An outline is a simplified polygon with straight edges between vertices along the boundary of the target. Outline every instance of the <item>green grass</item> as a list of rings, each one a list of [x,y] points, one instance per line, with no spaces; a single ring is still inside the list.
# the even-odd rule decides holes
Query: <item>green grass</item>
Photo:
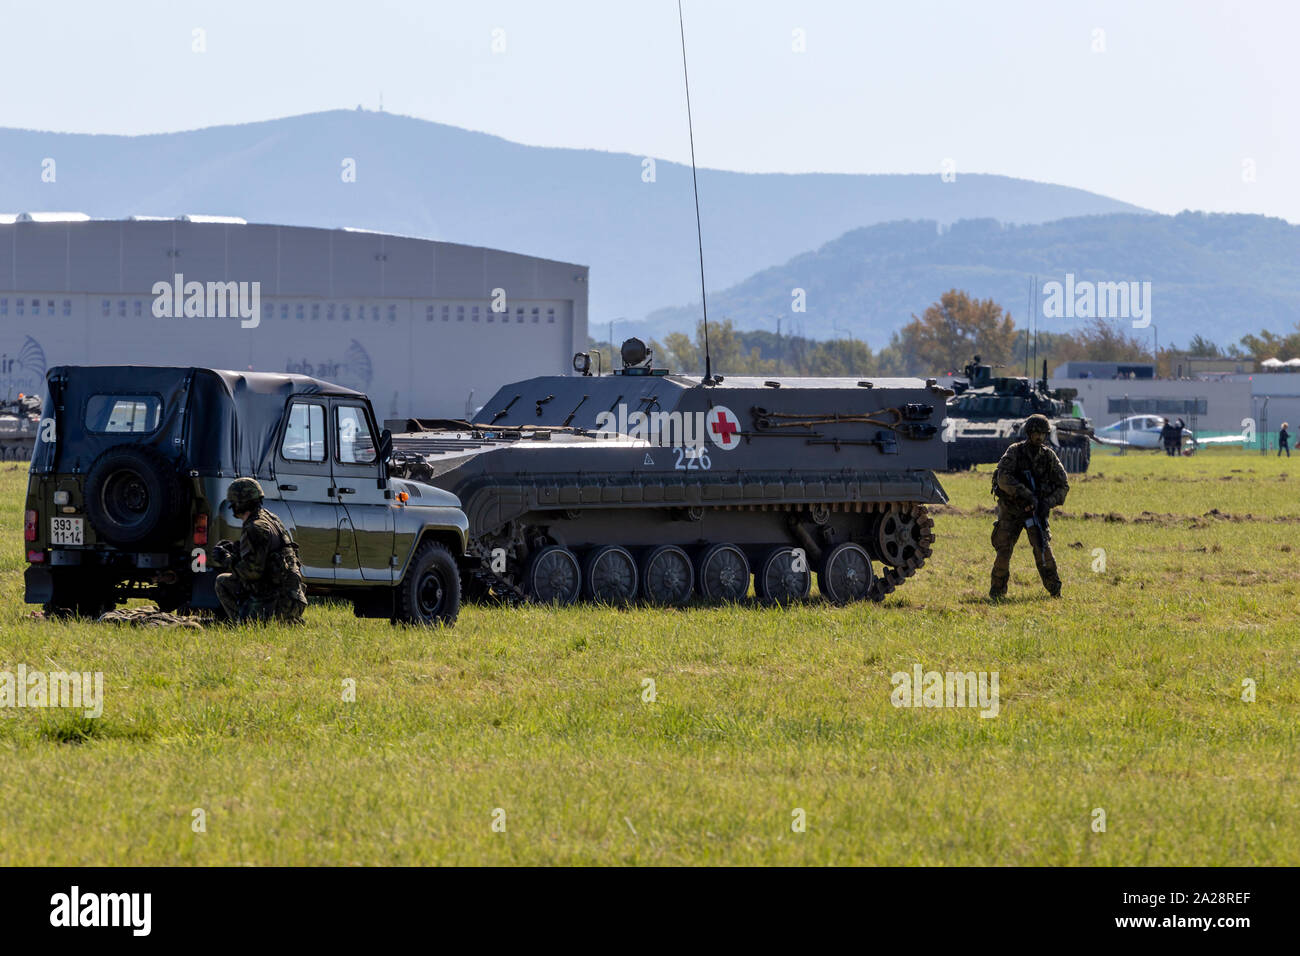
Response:
[[[1300,864],[1300,646],[1299,483],[1286,460],[1218,450],[1185,461],[1155,455],[1097,456],[1053,526],[1066,597],[1053,603],[1039,587],[1026,543],[1015,554],[1010,600],[994,607],[984,600],[992,556],[989,471],[943,478],[954,503],[937,516],[935,558],[882,605],[676,611],[467,607],[454,630],[427,632],[356,620],[345,606],[313,605],[305,629],[171,631],[31,620],[22,599],[22,469],[0,467],[0,668],[103,670],[106,708],[98,721],[64,711],[0,710],[0,864],[760,863],[791,864]],[[894,709],[890,675],[919,663],[926,669],[1000,672],[1001,715],[983,720],[974,709]],[[807,832],[790,831],[794,808],[807,811]],[[1105,809],[1107,832],[1091,831],[1093,808]],[[1241,700],[1243,678],[1257,681],[1257,701]],[[655,680],[657,701],[642,702],[642,679]],[[356,680],[356,703],[341,700],[344,678]],[[192,832],[193,809],[206,811],[206,833]],[[491,830],[494,807],[505,809],[506,832]],[[1105,549],[1106,570],[1093,571],[1095,548]]]

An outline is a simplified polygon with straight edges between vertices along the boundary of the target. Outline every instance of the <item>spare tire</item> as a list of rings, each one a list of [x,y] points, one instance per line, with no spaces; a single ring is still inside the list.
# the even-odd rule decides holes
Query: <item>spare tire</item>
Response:
[[[183,499],[177,472],[157,450],[146,446],[133,445],[111,449],[100,455],[89,469],[86,485],[86,510],[89,521],[101,539],[115,545],[126,546],[166,542],[175,536]]]

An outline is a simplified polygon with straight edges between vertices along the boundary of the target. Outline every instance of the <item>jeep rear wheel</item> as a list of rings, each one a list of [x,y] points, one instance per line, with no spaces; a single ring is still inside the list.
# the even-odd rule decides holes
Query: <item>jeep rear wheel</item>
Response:
[[[102,539],[114,545],[129,546],[165,541],[174,535],[181,504],[181,490],[175,471],[161,454],[149,447],[137,445],[110,449],[98,457],[89,470],[86,483],[86,512],[91,524]]]
[[[452,625],[458,616],[461,597],[460,577],[456,563],[449,550],[441,544],[430,541],[420,546],[412,558],[405,577],[397,588],[394,622],[426,626],[438,624]]]

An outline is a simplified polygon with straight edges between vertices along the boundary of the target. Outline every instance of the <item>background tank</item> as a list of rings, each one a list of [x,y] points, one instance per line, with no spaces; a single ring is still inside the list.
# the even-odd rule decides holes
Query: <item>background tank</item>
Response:
[[[1075,413],[1077,390],[1068,388],[1052,389],[1047,388],[1047,364],[1044,360],[1042,378],[1036,382],[1024,377],[993,377],[991,366],[979,364],[979,356],[965,367],[966,382],[954,381],[955,396],[947,402],[948,419],[944,424],[944,440],[949,445],[948,470],[965,470],[978,464],[996,463],[1009,445],[1024,438],[1021,426],[1031,414],[1045,414],[1052,426],[1050,440],[1068,473],[1086,472],[1090,462],[1090,441],[1093,429],[1089,420]]]
[[[641,599],[660,604],[683,604],[695,597],[709,603],[744,600],[752,580],[759,600],[779,605],[806,597],[815,574],[823,597],[836,602],[882,598],[919,569],[931,552],[934,523],[925,506],[948,501],[934,473],[947,464],[940,429],[949,390],[915,379],[718,378],[708,385],[652,367],[645,346],[635,339],[623,345],[624,368],[612,374],[540,377],[505,386],[470,421],[399,422],[394,471],[457,493],[470,522],[469,597],[490,593],[565,603],[582,598],[610,603]],[[585,372],[590,360],[579,353],[574,368]]]
[[[20,394],[16,399],[0,400],[0,460],[29,462],[32,458],[40,417],[42,403],[40,397]]]

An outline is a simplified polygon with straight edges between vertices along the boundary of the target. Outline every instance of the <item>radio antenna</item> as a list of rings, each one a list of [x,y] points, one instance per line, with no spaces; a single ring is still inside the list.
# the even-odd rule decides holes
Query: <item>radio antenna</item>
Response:
[[[1033,366],[1030,376],[1032,385],[1032,376],[1037,372],[1038,330],[1038,285],[1035,275],[1032,283],[1034,283],[1033,296],[1034,305],[1033,320]]]
[[[698,185],[693,137],[693,124],[691,114],[684,22],[681,0],[678,0],[679,23],[683,58],[683,72],[684,76],[690,141],[690,149],[699,253],[702,301],[705,362],[705,376],[702,384],[714,384],[712,379],[707,312],[707,296],[705,282],[704,257],[702,243],[702,232],[700,216]]]
[[[1036,277],[1031,276],[1031,279],[1027,304],[1027,309],[1025,333],[1026,338],[1025,345],[1025,352],[1024,361],[1026,378],[1030,377],[1029,364],[1029,358],[1030,338],[1032,317],[1035,309],[1034,300],[1036,289]]]

